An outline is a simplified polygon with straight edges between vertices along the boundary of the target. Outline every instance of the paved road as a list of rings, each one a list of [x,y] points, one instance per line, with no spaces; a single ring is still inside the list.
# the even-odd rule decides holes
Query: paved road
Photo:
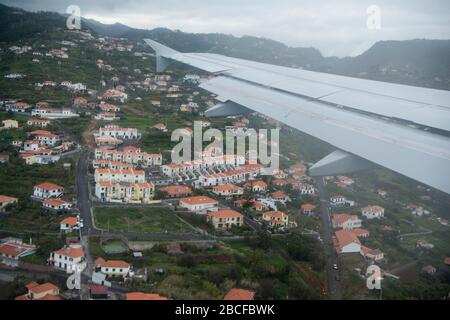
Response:
[[[89,154],[89,150],[85,147],[83,147],[77,166],[76,182],[77,194],[77,202],[78,208],[80,212],[80,218],[83,219],[84,228],[82,228],[82,236],[87,236],[101,233],[95,229],[93,223],[91,214],[92,204],[89,194],[88,181]]]
[[[320,198],[320,206],[321,216],[323,228],[323,237],[324,245],[326,252],[326,270],[327,274],[330,297],[333,300],[341,300],[342,298],[339,281],[336,280],[336,276],[340,273],[332,268],[334,264],[338,265],[338,258],[332,242],[332,237],[333,231],[332,227],[330,214],[329,209],[329,203],[327,194],[325,189],[324,184],[323,178],[317,178],[316,181],[318,187],[318,191]]]

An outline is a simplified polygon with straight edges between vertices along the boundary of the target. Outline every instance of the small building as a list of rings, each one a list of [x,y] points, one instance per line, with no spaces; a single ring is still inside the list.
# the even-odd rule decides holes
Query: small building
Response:
[[[367,207],[366,207],[361,210],[363,216],[370,220],[373,219],[380,219],[384,218],[385,210],[383,207],[379,206],[369,206]]]
[[[2,128],[5,129],[15,129],[19,128],[19,124],[18,121],[9,119],[2,121]]]
[[[310,216],[314,215],[317,208],[315,205],[309,204],[304,204],[301,206],[301,210],[302,214],[307,215],[305,216]]]
[[[33,197],[37,198],[38,199],[43,199],[58,198],[62,196],[64,192],[64,187],[51,183],[46,182],[38,185],[34,187]]]
[[[8,153],[0,153],[0,164],[3,164],[9,162],[10,154]]]
[[[330,201],[331,205],[336,206],[349,206],[351,207],[355,205],[354,201],[348,200],[346,197],[337,195],[339,196],[334,196],[330,198]]]
[[[81,244],[72,244],[59,250],[55,251],[50,254],[50,258],[48,259],[48,263],[58,269],[64,270],[68,273],[73,273],[76,271],[83,271],[86,267],[85,254]]]
[[[434,248],[435,247],[434,244],[432,244],[425,240],[418,240],[416,244],[417,247],[420,248],[429,250]]]
[[[67,217],[60,222],[60,231],[64,233],[69,233],[75,230],[79,225],[79,221],[78,217]]]
[[[30,126],[42,128],[48,128],[46,127],[50,124],[50,120],[46,119],[30,119],[27,121],[27,125]]]
[[[217,211],[218,209],[218,201],[209,197],[205,196],[197,196],[195,197],[185,198],[181,199],[179,205],[189,211],[194,212],[200,214],[205,214],[209,212],[210,211]]]
[[[36,245],[26,244],[21,241],[17,239],[8,239],[0,245],[0,263],[13,267],[18,267],[18,261],[22,258],[31,255],[35,253],[37,248]]]
[[[191,188],[187,186],[179,185],[171,185],[159,189],[159,191],[164,193],[170,198],[177,198],[190,196],[193,192]]]
[[[245,187],[251,189],[252,191],[253,192],[257,193],[266,192],[268,186],[266,182],[262,181],[251,181],[245,185]]]
[[[350,231],[342,230],[340,230],[335,233],[335,243],[336,251],[341,254],[348,253],[360,253],[361,251],[361,243],[354,233]]]
[[[227,230],[233,227],[239,227],[243,226],[244,220],[244,216],[238,212],[233,210],[223,210],[207,214],[207,221],[213,225],[216,230]]]
[[[267,212],[263,213],[262,220],[268,223],[270,227],[275,229],[280,228],[284,228],[288,227],[289,223],[289,217],[286,213],[279,211],[269,211],[271,212]]]
[[[333,217],[332,222],[333,228],[337,229],[340,228],[344,230],[350,230],[354,229],[359,228],[362,226],[362,221],[357,217],[359,216],[346,214],[342,214],[334,214]]]
[[[0,195],[0,212],[5,212],[8,207],[15,205],[18,203],[18,198],[8,196]]]
[[[384,258],[384,253],[379,249],[371,249],[367,247],[363,246],[361,246],[361,250],[360,252],[363,257],[371,261],[378,262],[382,261]]]
[[[170,255],[174,256],[177,255],[181,255],[184,253],[181,248],[181,245],[178,243],[171,243],[166,246],[166,248],[167,254]]]
[[[369,237],[370,236],[370,232],[367,230],[359,228],[352,230],[352,232],[360,239],[364,239]]]
[[[243,188],[230,184],[222,184],[224,185],[220,185],[213,187],[213,193],[217,195],[225,197],[234,196],[240,196],[244,194],[244,192]]]
[[[104,300],[108,299],[109,295],[109,288],[106,286],[99,285],[95,284],[91,284],[89,288],[91,298],[95,300]]]
[[[59,288],[55,284],[49,283],[39,284],[35,282],[31,282],[26,285],[27,293],[23,295],[16,297],[15,300],[61,300],[60,295],[59,297],[60,292]]]
[[[270,199],[271,199],[275,202],[279,202],[283,204],[285,204],[290,200],[289,196],[284,193],[285,192],[279,191],[277,191],[270,194]]]
[[[117,261],[111,260],[107,261],[101,258],[98,258],[95,262],[95,266],[96,272],[99,272],[104,274],[108,276],[109,277],[119,277],[123,278],[127,277],[130,272],[132,266],[128,263],[123,261]]]
[[[240,301],[249,301],[254,300],[255,294],[255,292],[250,290],[236,288],[232,288],[225,296],[223,300]]]
[[[167,126],[165,124],[159,123],[153,126],[153,128],[154,128],[161,131],[166,132],[167,132]]]
[[[65,212],[71,209],[72,205],[71,203],[64,201],[60,199],[48,199],[44,201],[43,200],[42,206],[44,209],[58,213],[63,212]]]

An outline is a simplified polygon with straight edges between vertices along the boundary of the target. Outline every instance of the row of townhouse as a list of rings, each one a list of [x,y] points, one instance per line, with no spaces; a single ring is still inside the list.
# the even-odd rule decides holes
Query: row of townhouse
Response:
[[[105,160],[92,160],[92,165],[94,169],[103,169],[124,170],[132,170],[136,167],[132,164],[124,163],[115,161]]]
[[[96,183],[101,182],[109,182],[118,183],[122,182],[129,183],[145,183],[145,171],[141,170],[125,170],[103,169],[96,169],[94,175]]]
[[[58,109],[44,108],[38,108],[33,110],[32,111],[31,115],[37,117],[48,119],[60,119],[77,118],[81,116],[72,110],[67,108]]]
[[[108,125],[99,129],[98,133],[98,137],[110,137],[118,139],[125,139],[132,140],[140,138],[141,136],[137,128],[123,128],[119,126],[115,125]]]
[[[154,196],[155,188],[153,184],[147,182],[135,183],[115,183],[107,181],[108,182],[100,182],[96,183],[95,190],[95,196],[105,202],[113,202],[136,203],[149,203]]]
[[[247,181],[256,179],[259,174],[260,174],[262,166],[256,165],[246,165],[246,166],[239,168],[214,174],[200,176],[198,180],[198,185],[204,187],[212,187],[223,184],[236,183],[242,183]]]
[[[225,166],[238,167],[245,165],[245,157],[233,155],[223,155],[225,156],[207,157],[202,158],[204,159],[180,163],[173,163],[166,165],[162,166],[162,173],[167,176],[171,177],[175,177],[182,174],[186,174],[191,172],[203,170],[212,169]]]
[[[152,154],[143,152],[139,149],[136,151],[124,151],[112,150],[105,148],[97,148],[95,151],[95,160],[106,160],[137,165],[141,165],[145,167],[150,166],[162,166],[162,154]]]

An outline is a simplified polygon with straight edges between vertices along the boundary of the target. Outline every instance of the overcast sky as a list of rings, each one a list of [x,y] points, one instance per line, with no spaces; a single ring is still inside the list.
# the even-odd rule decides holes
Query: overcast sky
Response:
[[[435,39],[450,39],[450,0],[444,0],[339,0],[308,1],[297,0],[94,0],[0,0],[1,3],[34,11],[39,10],[65,12],[68,5],[75,4],[80,6],[82,16],[95,19],[104,23],[112,23],[119,22],[136,28],[151,29],[157,27],[165,27],[182,31],[200,33],[219,32],[238,36],[251,35],[269,38],[283,42],[291,46],[316,47],[326,56],[335,55],[340,56],[361,54],[378,40],[401,40],[422,38]],[[372,30],[367,27],[368,14],[367,10],[370,5],[376,5],[380,8],[381,29]]]

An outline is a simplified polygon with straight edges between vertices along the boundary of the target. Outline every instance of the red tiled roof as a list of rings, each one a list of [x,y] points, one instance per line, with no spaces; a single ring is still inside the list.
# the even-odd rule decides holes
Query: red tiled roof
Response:
[[[135,300],[141,301],[160,300],[168,300],[168,298],[160,295],[158,294],[150,294],[139,292],[135,292],[131,293],[127,293],[126,296],[126,300],[132,301]]]
[[[68,217],[64,219],[60,222],[60,224],[73,226],[77,225],[78,221],[79,220],[75,217]]]
[[[64,189],[64,187],[51,183],[46,183],[48,182],[40,184],[34,187],[37,188],[41,188],[39,189],[49,190]]]
[[[243,218],[243,215],[236,211],[232,210],[222,210],[220,211],[219,211],[208,214],[208,217],[213,218],[239,218],[237,217]]]
[[[255,295],[255,292],[253,291],[243,289],[233,288],[226,294],[223,300],[236,300],[234,301],[241,300],[253,300]]]
[[[194,197],[186,198],[180,200],[180,202],[187,204],[195,205],[196,204],[214,204],[218,203],[218,201],[209,197],[205,196],[198,196]]]

